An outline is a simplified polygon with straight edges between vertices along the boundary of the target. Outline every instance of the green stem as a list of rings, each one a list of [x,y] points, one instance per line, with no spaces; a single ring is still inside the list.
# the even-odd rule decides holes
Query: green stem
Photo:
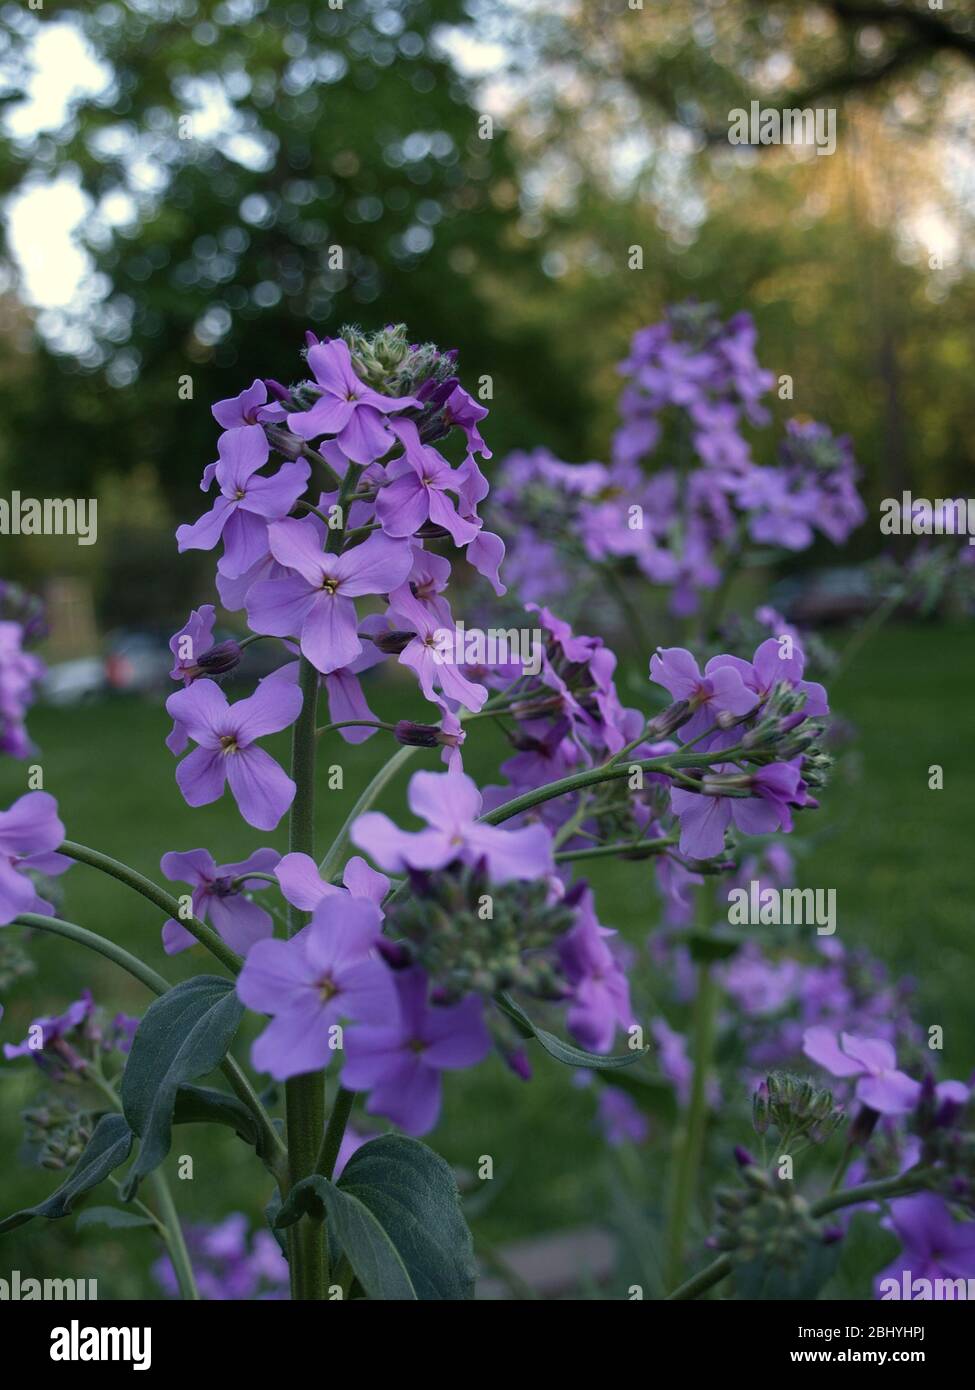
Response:
[[[923,1170],[905,1173],[888,1179],[877,1180],[847,1189],[840,1193],[831,1193],[815,1202],[810,1209],[813,1218],[820,1218],[842,1208],[875,1200],[888,1200],[926,1189],[928,1174]],[[723,1255],[667,1295],[667,1301],[681,1301],[693,1299],[725,1278],[733,1270],[733,1261],[729,1255]]]
[[[199,1301],[200,1297],[177,1209],[167,1179],[160,1167],[150,1176],[156,1195],[158,1214],[149,1214],[170,1255],[182,1300]],[[84,1071],[85,1078],[103,1094],[116,1112],[123,1113],[120,1098],[114,1086],[103,1074],[99,1063],[87,1065]],[[142,1203],[136,1202],[136,1206],[146,1210]]]
[[[167,1179],[160,1168],[151,1175],[159,1216],[166,1232],[166,1242],[182,1299],[192,1301],[199,1301],[200,1297],[179,1216]]]
[[[34,913],[22,913],[15,920],[16,924],[62,936],[96,952],[126,971],[158,996],[166,993],[171,986],[161,975],[116,943],[72,922]]]
[[[680,1280],[688,1220],[696,1192],[703,1151],[708,1112],[707,1083],[710,1072],[719,993],[708,960],[698,964],[698,985],[694,1008],[692,1089],[683,1133],[675,1166],[667,1240],[666,1263],[666,1281],[668,1286],[675,1286]]]
[[[349,1118],[355,1102],[357,1094],[340,1086],[335,1099],[315,1167],[316,1172],[331,1180]]]
[[[391,732],[395,732],[396,726],[390,722],[370,720],[344,720],[320,726],[316,731],[316,737],[347,727],[370,727],[378,730],[382,729]]]
[[[177,898],[164,890],[140,873],[110,856],[80,844],[66,840],[59,846],[59,852],[77,861],[98,869],[132,888],[178,922],[203,945],[236,977],[244,962],[210,926],[194,916],[182,917]]]
[[[289,851],[315,856],[314,814],[316,726],[319,671],[303,656],[299,666],[299,683],[304,697],[301,711],[293,731],[291,774],[296,787],[289,820]],[[325,1121],[324,1073],[320,1071],[295,1077],[285,1083],[288,1166],[288,1189],[314,1172]],[[307,1215],[289,1230],[289,1257],[293,1300],[323,1300],[326,1296],[327,1285],[325,1228],[322,1220]],[[289,911],[289,936],[294,936],[306,923],[309,915],[293,907]]]
[[[125,970],[157,996],[167,993],[171,986],[161,975],[117,944],[75,923],[32,913],[23,913],[14,920],[17,924],[58,935],[91,949]],[[284,1143],[246,1075],[235,1060],[228,1055],[221,1064],[221,1069],[235,1094],[251,1111],[263,1135],[264,1147],[268,1154],[275,1152],[282,1158],[286,1152]]]
[[[514,817],[550,799],[610,780],[617,780],[629,776],[632,769],[639,768],[644,771],[662,772],[673,777],[682,766],[700,767],[719,762],[730,762],[746,754],[748,750],[733,748],[718,752],[674,753],[625,764],[608,764],[584,770],[518,796],[480,817],[481,823],[496,825]]]
[[[677,835],[639,841],[622,842],[584,847],[580,849],[556,852],[554,858],[556,862],[566,862],[619,855],[624,857],[657,852],[661,852],[677,843]]]

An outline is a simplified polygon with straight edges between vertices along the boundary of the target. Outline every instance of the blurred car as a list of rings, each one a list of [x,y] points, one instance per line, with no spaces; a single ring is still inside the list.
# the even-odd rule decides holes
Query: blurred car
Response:
[[[48,666],[42,679],[40,689],[42,698],[52,705],[67,706],[93,699],[105,692],[106,680],[104,661],[97,657],[83,657],[56,663]]]
[[[154,632],[133,630],[114,633],[109,635],[104,663],[104,674],[107,687],[110,691],[145,693],[160,690],[167,685],[169,672],[173,663],[173,657],[168,645],[168,639]]]
[[[876,581],[866,567],[845,566],[809,571],[785,578],[775,585],[770,599],[771,605],[800,626],[813,626],[845,623],[862,617],[873,611],[877,603]]]

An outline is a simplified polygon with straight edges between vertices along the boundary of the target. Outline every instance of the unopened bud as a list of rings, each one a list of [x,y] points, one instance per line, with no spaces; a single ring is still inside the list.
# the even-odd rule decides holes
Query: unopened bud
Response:
[[[228,639],[211,647],[198,658],[196,665],[201,673],[207,676],[219,676],[224,675],[235,669],[240,664],[242,657],[242,650],[238,642],[232,639]]]
[[[763,1081],[758,1086],[753,1096],[753,1125],[758,1135],[764,1135],[769,1127],[769,1092],[768,1085]]]
[[[370,635],[373,642],[380,651],[388,655],[399,655],[417,635],[414,631],[402,630],[395,630]]]
[[[406,720],[402,720],[395,725],[394,736],[399,743],[410,746],[431,748],[439,746],[441,732],[438,726],[421,724]]]
[[[688,700],[677,700],[650,721],[645,732],[645,737],[651,742],[664,739],[681,726],[691,717],[692,711]]]

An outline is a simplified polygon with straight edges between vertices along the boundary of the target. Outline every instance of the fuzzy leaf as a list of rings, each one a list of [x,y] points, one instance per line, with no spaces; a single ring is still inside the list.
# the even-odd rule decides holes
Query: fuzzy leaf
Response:
[[[176,986],[150,1005],[136,1032],[122,1078],[120,1096],[124,1115],[141,1142],[139,1153],[127,1176],[122,1198],[131,1199],[140,1180],[155,1170],[169,1152],[179,1087],[212,1071],[221,1062],[237,1031],[243,1011],[232,981],[212,976],[198,976]]]

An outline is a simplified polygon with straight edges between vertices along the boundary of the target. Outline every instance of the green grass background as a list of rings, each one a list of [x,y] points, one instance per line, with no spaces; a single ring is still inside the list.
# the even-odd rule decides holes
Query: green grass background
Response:
[[[971,1007],[972,752],[975,747],[975,637],[966,625],[889,627],[872,640],[833,692],[833,708],[855,725],[854,742],[816,817],[802,823],[812,831],[797,870],[800,884],[836,888],[840,935],[845,944],[865,944],[896,971],[918,978],[918,1020],[945,1028],[944,1075],[967,1076],[975,1060],[975,1027]],[[472,1171],[483,1154],[495,1160],[491,1197],[474,1220],[476,1238],[486,1247],[563,1227],[607,1219],[623,1199],[608,1178],[606,1150],[593,1129],[593,1093],[574,1085],[570,1071],[539,1057],[533,1082],[522,1084],[494,1057],[472,1073],[447,1077],[445,1114],[431,1141],[453,1164]],[[209,847],[218,861],[239,859],[263,843],[285,850],[285,829],[268,836],[242,824],[230,799],[196,811],[185,806],[174,782],[172,759],[162,742],[170,724],[159,702],[121,698],[69,710],[36,709],[30,718],[47,789],[57,796],[69,834],[159,879],[158,860],[165,850]],[[0,1278],[17,1267],[24,1275],[98,1278],[102,1298],[154,1296],[146,1268],[156,1252],[148,1232],[77,1231],[70,1217],[59,1224],[36,1221],[0,1239]],[[108,1008],[141,1012],[147,1001],[142,988],[109,964],[62,940],[37,934],[28,943],[38,971],[5,999],[0,1041],[20,1041],[32,1017],[59,1010],[87,984]],[[63,880],[65,916],[116,940],[174,980],[209,967],[201,948],[167,960],[160,947],[161,916],[150,904],[93,870],[76,865]],[[173,1183],[181,1211],[189,1221],[214,1219],[242,1209],[258,1220],[271,1183],[245,1147],[230,1135],[194,1127],[178,1130],[175,1151],[194,1156],[194,1180]],[[37,1069],[24,1062],[0,1064],[0,1137],[4,1212],[38,1201],[56,1185],[56,1175],[22,1164],[20,1112],[36,1094]],[[601,917],[639,947],[658,919],[648,864],[618,862],[593,869]],[[332,740],[321,761],[342,763],[345,788],[329,792],[323,771],[319,784],[318,831],[323,848],[390,747],[381,734],[358,750]],[[472,726],[465,762],[480,782],[493,780],[502,743],[486,722]],[[635,1182],[659,1183],[661,1154],[652,1148],[620,1157]],[[372,703],[383,717],[417,713],[416,696],[406,684]],[[26,766],[6,760],[0,767],[0,806],[25,790]],[[625,703],[639,703],[646,686],[642,670],[620,676]],[[405,775],[379,803],[393,813],[401,804]],[[944,790],[928,789],[929,767],[944,767]],[[418,752],[412,766],[441,766],[432,752]],[[272,753],[287,761],[287,737],[269,741]],[[93,1200],[111,1200],[106,1187]],[[246,1037],[236,1050],[246,1060]]]

